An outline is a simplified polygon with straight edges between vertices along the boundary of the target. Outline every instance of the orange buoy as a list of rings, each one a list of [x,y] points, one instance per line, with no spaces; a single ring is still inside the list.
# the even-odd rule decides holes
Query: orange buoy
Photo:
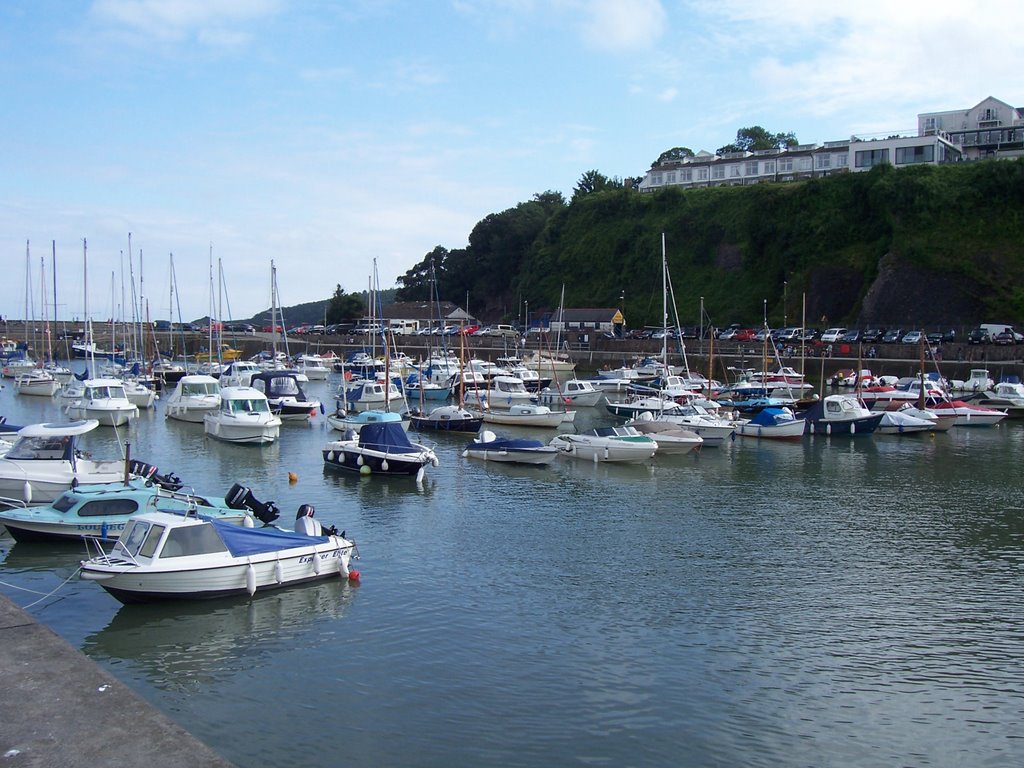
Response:
[[[288,475],[288,479],[290,484],[292,484],[296,483],[298,479],[297,474],[293,472],[289,472]]]
[[[360,579],[360,572],[354,569],[350,569],[348,576],[348,580],[352,582],[358,582]]]

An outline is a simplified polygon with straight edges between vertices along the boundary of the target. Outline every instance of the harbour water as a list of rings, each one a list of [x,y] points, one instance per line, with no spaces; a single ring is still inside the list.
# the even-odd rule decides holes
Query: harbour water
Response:
[[[319,519],[345,529],[359,544],[361,585],[330,581],[241,600],[123,607],[95,584],[73,579],[83,548],[17,544],[0,536],[0,581],[6,594],[75,645],[228,759],[243,767],[343,765],[472,766],[1003,766],[1024,764],[1024,517],[1020,468],[1024,459],[1024,423],[907,437],[809,438],[792,445],[742,440],[644,466],[595,465],[562,460],[548,468],[483,464],[459,456],[465,437],[433,435],[441,462],[419,487],[410,479],[363,478],[324,471],[319,448],[333,435],[319,415],[310,425],[284,424],[280,443],[262,449],[207,441],[200,426],[166,421],[160,403],[124,433],[101,427],[84,440],[97,457],[119,456],[119,440],[130,440],[132,455],[173,471],[203,493],[223,493],[236,481],[277,502],[288,525],[300,503],[314,503]],[[16,396],[9,384],[0,394],[0,413],[14,423],[63,419],[56,401]],[[313,383],[310,392],[331,403],[329,385]],[[597,410],[579,415],[579,427],[604,418]]]

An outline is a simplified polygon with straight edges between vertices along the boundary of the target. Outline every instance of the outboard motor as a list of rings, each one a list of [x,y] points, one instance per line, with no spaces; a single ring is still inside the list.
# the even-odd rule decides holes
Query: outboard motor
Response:
[[[225,501],[230,508],[239,510],[244,509],[248,510],[265,525],[269,525],[279,517],[279,511],[272,501],[264,503],[256,499],[248,488],[235,483],[229,490],[225,497]]]
[[[302,504],[298,509],[296,516],[295,531],[301,533],[314,536],[329,535],[338,535],[338,529],[334,526],[324,526],[318,521],[314,519],[315,509],[311,504]]]
[[[129,472],[144,479],[149,482],[157,472],[158,467],[136,459],[132,459],[129,464]]]
[[[166,490],[175,492],[181,489],[184,484],[182,480],[172,472],[161,474],[154,472],[151,477],[151,481]]]

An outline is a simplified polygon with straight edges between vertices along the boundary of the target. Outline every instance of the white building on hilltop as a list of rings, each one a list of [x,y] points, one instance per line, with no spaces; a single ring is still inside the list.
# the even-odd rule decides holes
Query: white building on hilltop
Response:
[[[993,157],[1016,157],[1024,155],[1024,111],[990,96],[972,108],[942,112],[926,113],[918,115],[918,133],[922,136],[944,134],[961,147],[965,158],[972,160]]]
[[[993,157],[1024,156],[1024,112],[990,96],[971,109],[921,114],[918,118],[918,135],[880,138],[852,137],[848,140],[800,145],[780,150],[774,149],[716,155],[702,150],[692,157],[669,160],[655,165],[645,174],[638,188],[642,193],[670,186],[688,188],[755,184],[765,182],[786,182],[848,172],[862,172],[885,163],[898,168],[922,164],[940,164]]]

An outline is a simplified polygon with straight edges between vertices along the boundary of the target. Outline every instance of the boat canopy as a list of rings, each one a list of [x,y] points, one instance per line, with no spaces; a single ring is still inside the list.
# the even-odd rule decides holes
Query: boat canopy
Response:
[[[749,423],[753,425],[762,426],[773,426],[780,423],[793,421],[794,417],[791,411],[781,408],[769,407],[763,409],[751,418]]]
[[[18,431],[19,437],[48,437],[71,436],[84,434],[96,428],[99,423],[96,419],[87,419],[63,423],[44,423],[27,425]]]
[[[367,423],[360,428],[359,437],[359,447],[385,452],[414,452],[418,449],[409,439],[403,425],[399,422],[389,422]]]
[[[212,519],[209,524],[215,528],[231,554],[236,557],[241,557],[328,542],[328,536],[315,536],[268,527],[264,528],[247,528]]]

